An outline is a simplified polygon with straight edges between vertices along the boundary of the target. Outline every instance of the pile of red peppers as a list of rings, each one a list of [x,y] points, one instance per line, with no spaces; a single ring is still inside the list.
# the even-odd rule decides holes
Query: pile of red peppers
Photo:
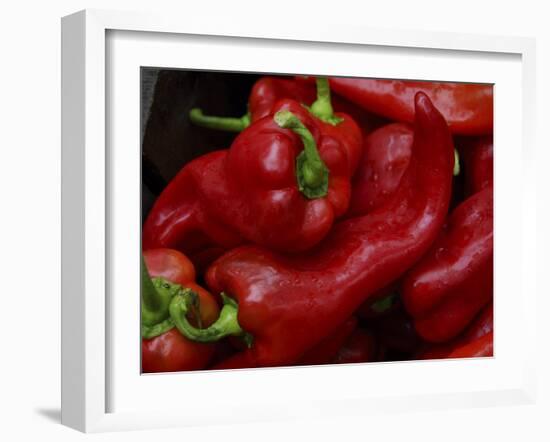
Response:
[[[266,76],[257,80],[248,97],[248,111],[244,116],[215,117],[196,107],[187,116],[194,125],[236,133],[231,145],[187,162],[161,193],[144,221],[141,301],[142,371],[146,373],[194,370],[330,364],[404,360],[493,356],[493,90],[491,85],[343,78],[321,78]]]

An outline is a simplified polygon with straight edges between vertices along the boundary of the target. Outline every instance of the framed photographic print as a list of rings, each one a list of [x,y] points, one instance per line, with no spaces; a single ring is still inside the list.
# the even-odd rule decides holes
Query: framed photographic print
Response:
[[[535,382],[529,336],[534,333],[534,283],[523,260],[534,245],[530,128],[534,93],[534,43],[529,39],[333,28],[328,36],[310,28],[279,30],[205,21],[102,11],[85,11],[63,18],[63,238],[62,423],[86,432],[333,415],[362,415],[374,410],[480,406],[533,401]],[[524,173],[522,187],[507,177],[520,164]],[[192,398],[192,407],[181,407],[180,397]]]

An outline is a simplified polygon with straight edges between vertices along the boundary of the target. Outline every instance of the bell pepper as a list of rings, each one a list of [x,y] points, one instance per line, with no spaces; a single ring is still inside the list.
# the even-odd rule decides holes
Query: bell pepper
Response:
[[[331,361],[331,363],[338,364],[361,363],[374,361],[376,352],[376,346],[374,338],[372,334],[363,329],[357,328],[342,346],[336,355]]]
[[[182,335],[205,341],[216,341],[230,333],[227,329],[238,326],[238,333],[247,332],[250,337],[250,347],[218,365],[217,368],[230,368],[285,365],[294,363],[307,351],[329,335],[371,295],[401,275],[428,250],[443,225],[449,204],[454,160],[452,140],[446,122],[425,94],[420,93],[415,96],[416,113],[413,152],[409,166],[392,200],[378,210],[366,215],[337,223],[326,238],[315,249],[296,255],[282,255],[259,246],[245,246],[237,248],[220,257],[206,272],[206,281],[211,290],[235,301],[232,322],[225,316],[225,326],[217,322],[207,329],[198,330],[190,325],[185,316],[190,302],[185,295],[175,296],[171,315]]]
[[[359,159],[363,136],[354,121],[347,116],[333,113],[327,82],[319,79],[319,99],[313,103],[310,111],[294,100],[280,100],[273,109],[274,114],[260,119],[245,130],[236,138],[229,150],[210,154],[193,161],[183,168],[157,200],[145,223],[143,231],[143,247],[173,247],[191,253],[208,248],[229,248],[245,242],[251,242],[285,252],[294,252],[308,249],[317,243],[328,233],[335,219],[343,214],[348,207],[351,190],[351,179]]]
[[[484,135],[491,134],[493,130],[493,85],[477,84],[431,82],[357,78],[350,78],[330,77],[330,86],[334,91],[367,110],[395,121],[410,123],[414,120],[413,97],[419,90],[427,94],[446,119],[452,133],[466,135]]]
[[[414,317],[416,331],[428,342],[444,342],[456,337],[491,299],[493,292],[493,188],[489,186],[466,200],[454,209],[445,228],[430,250],[409,272],[402,284],[402,298],[407,311]]]
[[[215,345],[198,343],[188,339],[179,333],[169,318],[168,306],[173,296],[178,293],[193,293],[196,305],[200,305],[200,311],[195,310],[192,319],[194,324],[205,327],[210,325],[219,317],[219,309],[215,298],[208,292],[194,282],[195,272],[193,265],[186,256],[177,251],[168,249],[155,249],[144,252],[142,267],[142,369],[144,373],[181,371],[202,369],[208,364],[215,350]]]
[[[490,185],[493,181],[493,136],[485,136],[483,137],[464,137],[458,138],[456,142],[464,165],[465,183],[465,192],[468,197]]]
[[[440,359],[447,358],[456,351],[462,348],[476,348],[476,346],[472,347],[468,345],[476,341],[481,342],[479,339],[488,334],[493,332],[493,304],[491,301],[479,314],[476,318],[459,337],[450,342],[441,344],[432,344],[427,346],[417,355],[417,359]]]

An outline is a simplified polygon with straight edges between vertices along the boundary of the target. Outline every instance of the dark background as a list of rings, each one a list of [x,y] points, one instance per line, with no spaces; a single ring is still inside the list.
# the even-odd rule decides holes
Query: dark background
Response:
[[[145,218],[155,199],[169,182],[186,163],[205,153],[229,147],[236,134],[198,127],[189,121],[189,111],[194,107],[201,107],[206,114],[235,117],[240,117],[246,113],[248,96],[253,84],[261,76],[256,74],[223,72],[178,70],[143,67],[141,71],[141,129],[142,151],[142,217]]]

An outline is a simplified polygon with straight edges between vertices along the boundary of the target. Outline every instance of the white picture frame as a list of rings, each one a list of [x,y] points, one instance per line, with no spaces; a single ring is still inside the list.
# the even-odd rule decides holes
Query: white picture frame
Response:
[[[62,384],[62,424],[86,432],[207,424],[211,422],[241,422],[339,414],[360,415],[376,409],[391,412],[402,410],[497,405],[507,403],[533,403],[536,392],[533,339],[535,331],[536,291],[534,270],[524,264],[526,254],[535,256],[535,198],[534,157],[535,44],[533,39],[409,31],[398,32],[338,26],[287,26],[283,29],[269,24],[219,22],[195,17],[173,17],[148,14],[87,10],[62,18]],[[513,194],[520,199],[523,210],[505,229],[515,229],[517,254],[505,258],[520,264],[521,276],[511,285],[520,289],[522,316],[514,322],[522,321],[522,352],[514,363],[503,363],[499,366],[493,361],[449,361],[439,369],[448,376],[463,376],[461,390],[445,389],[445,381],[437,382],[427,392],[378,390],[374,395],[361,390],[350,396],[327,387],[313,396],[314,384],[308,385],[308,377],[337,378],[342,367],[315,367],[305,377],[303,369],[273,369],[270,373],[263,370],[200,374],[212,390],[231,383],[233,395],[247,384],[257,386],[238,400],[233,412],[206,413],[210,404],[204,403],[193,410],[168,411],[158,407],[148,411],[144,405],[134,410],[110,410],[109,395],[115,387],[111,374],[113,355],[108,333],[113,321],[108,295],[113,257],[109,247],[117,230],[109,228],[116,198],[110,195],[109,181],[118,161],[110,156],[108,145],[113,140],[105,125],[113,116],[108,106],[109,82],[117,76],[108,70],[109,57],[118,56],[109,49],[108,33],[131,33],[180,40],[190,36],[239,39],[254,46],[266,41],[288,48],[307,42],[311,45],[338,45],[335,50],[353,47],[400,48],[404,50],[426,49],[438,54],[469,53],[481,60],[491,54],[511,55],[519,59],[520,77],[519,109],[510,110],[522,122],[517,134],[521,149],[523,185]],[[255,397],[260,395],[267,379],[276,375],[275,384],[300,385],[310,394],[300,402],[294,397],[268,405]],[[496,359],[506,361],[504,343],[514,341],[507,332],[506,319],[505,300],[496,304]],[[403,370],[413,377],[422,371],[437,369],[432,362],[404,366],[374,364],[376,373]],[[146,391],[170,388],[170,376],[158,376],[142,387]],[[507,163],[496,154],[496,207],[499,207],[499,178],[504,176]],[[480,381],[485,370],[501,373],[498,381],[485,388]],[[366,367],[346,367],[346,378],[360,375]],[[497,233],[495,250],[500,251]]]

